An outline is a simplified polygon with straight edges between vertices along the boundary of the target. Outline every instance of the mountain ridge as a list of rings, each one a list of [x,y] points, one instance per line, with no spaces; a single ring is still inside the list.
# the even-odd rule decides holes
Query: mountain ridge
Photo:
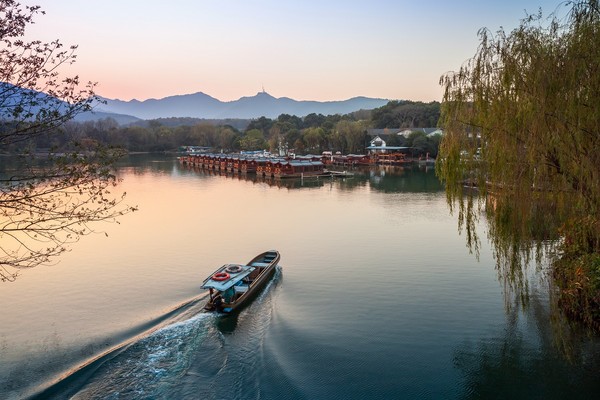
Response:
[[[324,101],[296,100],[286,97],[277,98],[263,91],[253,96],[246,96],[230,101],[221,101],[203,92],[169,96],[158,99],[153,98],[144,100],[133,99],[128,101],[100,97],[105,103],[96,105],[95,110],[111,113],[130,115],[142,119],[151,119],[175,117],[183,117],[213,119],[235,118],[246,119],[258,118],[262,116],[269,118],[275,118],[282,114],[288,114],[302,117],[312,113],[328,115],[333,114],[345,114],[364,109],[371,109],[380,107],[388,103],[390,99],[374,98],[358,96],[345,100]]]
[[[80,113],[75,116],[74,120],[81,122],[92,121],[107,118],[112,118],[122,125],[140,122],[140,120],[151,120],[165,118],[186,118],[202,120],[249,120],[264,117],[275,119],[282,114],[286,114],[303,117],[312,113],[325,115],[346,114],[361,110],[369,110],[386,105],[391,100],[359,96],[344,100],[325,101],[295,100],[288,97],[277,98],[263,91],[253,96],[247,96],[231,101],[222,101],[202,92],[170,96],[160,99],[153,99],[141,100],[133,99],[128,101],[99,97],[99,101],[92,104],[92,110]],[[6,82],[0,82],[0,86],[11,94],[9,99],[4,105],[3,114],[0,119],[10,117],[12,105],[16,106],[22,99],[28,97],[37,99],[36,103],[44,104],[50,102],[58,109],[68,106],[65,102],[44,93],[33,90],[21,88]],[[30,111],[36,111],[33,107]]]

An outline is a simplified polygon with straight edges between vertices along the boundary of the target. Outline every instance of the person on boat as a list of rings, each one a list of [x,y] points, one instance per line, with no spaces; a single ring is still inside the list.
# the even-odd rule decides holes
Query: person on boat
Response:
[[[223,302],[223,299],[220,293],[216,295],[213,300],[213,304],[216,310],[219,311],[221,310]]]
[[[223,300],[228,303],[230,302],[234,295],[235,294],[234,289],[235,288],[231,287],[229,288],[223,292],[222,291]]]

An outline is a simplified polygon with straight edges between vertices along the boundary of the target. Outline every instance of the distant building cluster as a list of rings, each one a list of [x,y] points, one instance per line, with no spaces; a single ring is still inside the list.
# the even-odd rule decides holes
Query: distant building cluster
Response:
[[[409,147],[401,146],[388,146],[382,136],[402,136],[406,138],[413,133],[422,133],[429,137],[436,135],[443,135],[443,130],[439,128],[385,128],[383,129],[368,129],[367,131],[368,135],[372,137],[368,147],[366,148],[368,152],[372,154],[379,153],[397,152],[409,149]]]

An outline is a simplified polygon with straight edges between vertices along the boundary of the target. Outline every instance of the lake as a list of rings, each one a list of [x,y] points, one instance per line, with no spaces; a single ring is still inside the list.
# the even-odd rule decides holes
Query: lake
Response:
[[[357,169],[353,178],[279,181],[207,173],[181,166],[173,156],[138,155],[127,158],[119,165],[120,191],[127,191],[126,203],[139,206],[139,211],[122,217],[119,224],[96,225],[98,232],[80,239],[55,264],[24,271],[14,283],[0,283],[0,398],[151,399],[453,399],[487,398],[536,399],[591,398],[600,391],[600,339],[556,319],[543,271],[530,273],[530,300],[523,308],[499,277],[483,221],[480,226],[482,241],[479,259],[467,249],[465,237],[458,232],[456,216],[450,214],[443,189],[431,168],[385,169]],[[270,249],[281,251],[280,267],[271,282],[250,305],[234,316],[221,316],[202,312],[206,296],[200,288],[203,279],[222,264],[247,262],[257,254]]]

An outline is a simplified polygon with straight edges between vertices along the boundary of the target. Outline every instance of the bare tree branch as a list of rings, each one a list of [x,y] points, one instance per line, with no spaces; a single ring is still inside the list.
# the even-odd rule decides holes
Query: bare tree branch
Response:
[[[22,40],[26,28],[37,14],[43,14],[39,6],[24,6],[13,0],[0,0],[0,152],[23,154],[15,163],[0,169],[0,281],[13,281],[21,268],[31,268],[43,263],[48,263],[66,250],[68,244],[93,231],[93,225],[101,221],[114,222],[119,216],[136,209],[123,204],[123,196],[115,197],[110,191],[118,183],[111,166],[121,154],[120,150],[106,148],[95,142],[78,143],[62,139],[60,149],[43,157],[34,157],[28,150],[29,142],[46,134],[57,138],[63,135],[60,127],[79,113],[89,110],[92,103],[97,100],[93,91],[95,84],[89,82],[81,88],[79,77],[60,78],[59,68],[74,63],[76,46],[65,49],[58,39],[47,44],[40,41],[26,42]]]

